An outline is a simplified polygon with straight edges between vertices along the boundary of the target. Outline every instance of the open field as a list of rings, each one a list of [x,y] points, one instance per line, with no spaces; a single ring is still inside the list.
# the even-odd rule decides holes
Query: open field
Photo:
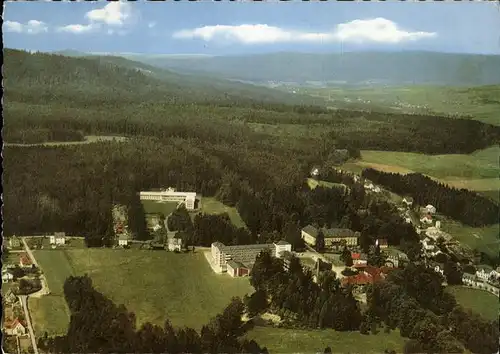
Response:
[[[318,186],[329,188],[339,187],[342,188],[346,188],[346,185],[339,183],[327,182],[329,181],[316,180],[312,178],[307,178],[307,183],[310,189],[314,189]]]
[[[364,353],[382,353],[387,349],[392,349],[399,353],[403,351],[404,339],[399,335],[399,331],[393,331],[387,335],[382,329],[377,335],[363,335],[358,332],[337,332],[333,330],[305,330],[285,329],[266,327],[254,327],[246,336],[257,341],[262,346],[266,346],[270,353],[315,353],[322,352],[327,346],[331,347],[333,353],[347,353],[351,352]]]
[[[178,202],[160,202],[149,200],[141,200],[141,204],[142,204],[144,208],[145,214],[164,214],[162,215],[167,216],[171,213],[177,209]]]
[[[92,279],[96,289],[104,294],[117,304],[123,304],[136,315],[138,325],[148,321],[162,326],[166,318],[171,320],[174,326],[189,326],[198,330],[225,307],[233,296],[242,296],[252,291],[248,278],[233,279],[226,275],[219,275],[212,272],[202,253],[178,254],[170,252],[133,250],[87,249],[36,251],[35,255],[39,261],[47,277],[50,289],[53,294],[62,293],[63,282],[69,274],[82,275],[87,273]],[[40,327],[49,320],[45,316],[54,305],[48,300],[42,301],[32,305],[36,313],[33,317],[36,326]],[[53,333],[64,331],[67,327],[70,318],[66,317],[65,321],[58,320],[49,326]]]
[[[31,144],[8,143],[4,143],[5,146],[55,146],[74,145],[78,145],[98,142],[111,141],[120,142],[124,142],[128,139],[126,137],[114,136],[85,136],[85,140],[81,141],[77,141],[55,142],[57,141],[50,142]]]
[[[469,183],[475,186],[474,190],[487,190],[500,187],[500,182],[498,179],[499,168],[498,163],[498,157],[500,154],[500,146],[495,146],[487,149],[481,150],[469,155],[459,155],[455,154],[439,155],[429,155],[414,153],[383,151],[371,151],[365,150],[361,152],[361,160],[356,164],[364,168],[370,167],[387,172],[401,173],[418,172],[449,182],[450,184]],[[481,182],[484,178],[486,181]]]
[[[453,294],[460,305],[467,309],[484,317],[485,319],[492,320],[498,319],[499,312],[500,308],[499,304],[498,297],[486,291],[470,288],[463,286],[450,286],[445,289]]]
[[[467,88],[456,88],[433,86],[382,87],[346,88],[296,88],[297,92],[323,98],[330,102],[332,106],[342,108],[365,109],[371,109],[379,111],[412,113],[427,113],[431,112],[463,116],[468,116],[472,119],[499,126],[498,115],[500,108],[500,103],[497,99],[500,95],[500,86],[486,86]]]
[[[450,234],[461,243],[467,245],[473,249],[477,249],[486,253],[491,256],[497,257],[500,247],[500,240],[498,236],[500,229],[500,224],[498,224],[477,228],[471,227],[449,219],[444,219],[441,224],[441,229]]]
[[[201,201],[201,212],[208,214],[216,214],[227,213],[230,219],[234,226],[238,227],[242,227],[246,228],[246,225],[239,214],[235,207],[231,207],[224,204],[214,198],[210,197],[203,197]]]
[[[44,296],[39,298],[29,297],[28,302],[35,332],[38,335],[42,335],[46,330],[49,335],[54,335],[66,333],[70,314],[69,309],[64,298],[63,287],[66,278],[75,274],[67,258],[66,251],[60,250],[44,250],[36,251],[33,252],[36,259],[45,275],[50,291],[50,295]]]

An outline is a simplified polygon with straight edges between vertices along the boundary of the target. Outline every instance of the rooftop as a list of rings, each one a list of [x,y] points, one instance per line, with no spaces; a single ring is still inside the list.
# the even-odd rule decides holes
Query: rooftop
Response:
[[[274,244],[279,245],[289,245],[291,244],[283,240],[281,240],[277,243]]]
[[[234,269],[239,268],[246,268],[246,266],[239,262],[231,260],[227,262],[227,265]]]
[[[354,237],[358,237],[356,236],[360,233],[353,232],[355,231],[349,229],[331,228],[330,229],[322,228],[323,233],[325,238],[333,238]],[[301,230],[307,233],[313,237],[316,238],[319,231],[318,229],[311,225],[308,225]]]

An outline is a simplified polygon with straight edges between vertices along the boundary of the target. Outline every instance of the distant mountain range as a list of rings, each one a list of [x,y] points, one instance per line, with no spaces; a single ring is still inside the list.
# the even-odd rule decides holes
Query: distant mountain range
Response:
[[[490,55],[458,54],[416,51],[409,52],[349,52],[341,54],[316,54],[285,52],[267,54],[236,56],[172,55],[152,55],[129,53],[121,53],[113,54],[154,66],[182,73],[199,74],[222,78],[268,85],[280,85],[284,84],[318,86],[361,85],[429,85],[472,86],[500,84],[500,55]]]

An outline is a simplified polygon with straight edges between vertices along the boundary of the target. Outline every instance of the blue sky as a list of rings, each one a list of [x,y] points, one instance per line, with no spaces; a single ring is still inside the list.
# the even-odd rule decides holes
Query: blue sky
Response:
[[[304,2],[300,1],[249,3],[227,2],[151,2],[109,3],[104,1],[67,3],[61,2],[38,1],[34,2],[6,2],[4,13],[4,46],[12,48],[45,51],[69,49],[91,52],[119,52],[165,54],[204,54],[217,55],[257,53],[282,51],[325,52],[368,50],[428,50],[432,51],[495,54],[500,54],[500,9],[494,3],[478,2],[421,2],[351,3],[331,1],[327,2]]]

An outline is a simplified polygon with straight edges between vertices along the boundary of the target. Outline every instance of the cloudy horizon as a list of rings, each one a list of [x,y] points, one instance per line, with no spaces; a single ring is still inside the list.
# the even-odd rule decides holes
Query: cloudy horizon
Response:
[[[489,3],[386,3],[382,4],[364,3],[205,3],[179,3],[111,2],[74,3],[24,2],[6,4],[3,25],[5,46],[20,49],[48,51],[65,50],[69,49],[86,52],[129,53],[203,55],[242,54],[291,51],[302,52],[376,51],[431,51],[488,54],[500,54],[500,11]]]

